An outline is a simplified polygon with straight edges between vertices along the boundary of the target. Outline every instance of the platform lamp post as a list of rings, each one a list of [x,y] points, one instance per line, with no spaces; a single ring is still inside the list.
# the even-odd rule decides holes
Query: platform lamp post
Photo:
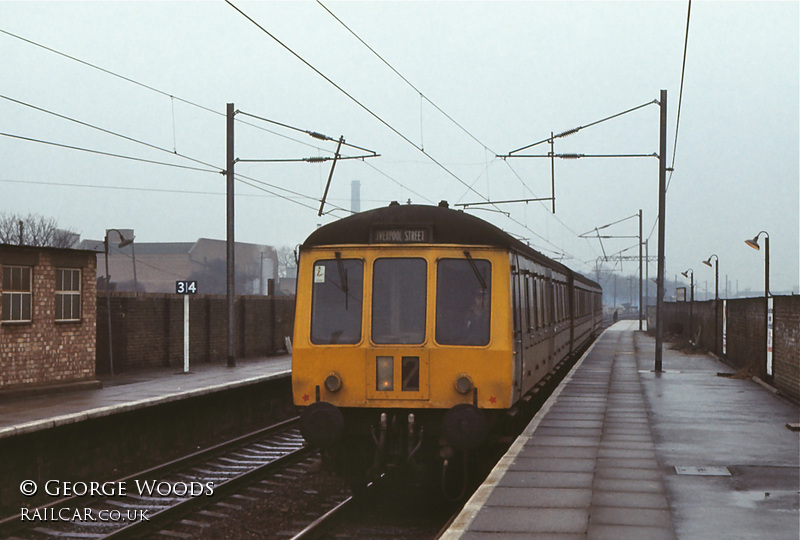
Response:
[[[719,350],[717,337],[719,330],[719,274],[718,263],[719,259],[717,254],[712,254],[708,259],[702,262],[708,267],[712,267],[711,260],[714,259],[715,277],[715,323],[714,338],[715,344],[714,343],[715,352],[719,357]]]
[[[681,273],[685,277],[690,277],[690,315],[689,336],[690,342],[693,334],[693,312],[694,294],[693,275],[693,271],[691,268]]]
[[[109,248],[109,233],[114,231],[119,235],[120,241],[118,244],[118,248],[124,247],[133,243],[133,238],[127,239],[123,236],[122,232],[117,229],[107,229],[104,239],[105,269],[105,282],[107,306],[108,340],[109,363],[110,369],[110,374],[114,375],[113,360],[112,320],[111,315],[110,286],[110,279],[108,262]]]
[[[765,234],[765,287],[764,296],[765,318],[765,326],[766,330],[764,343],[766,372],[768,376],[772,378],[772,373],[771,356],[769,350],[770,333],[769,308],[769,234],[765,231],[760,231],[754,238],[745,240],[747,245],[757,250],[761,250],[757,240],[761,234]]]

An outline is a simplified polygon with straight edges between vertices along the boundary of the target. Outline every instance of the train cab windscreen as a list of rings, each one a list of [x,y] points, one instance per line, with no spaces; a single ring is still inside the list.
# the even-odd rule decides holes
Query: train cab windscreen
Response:
[[[436,322],[436,340],[439,344],[450,345],[465,345],[480,346],[489,344],[490,334],[491,290],[491,263],[487,260],[469,259],[443,259],[438,262],[437,273]]]
[[[421,344],[425,338],[426,312],[427,262],[421,258],[383,258],[375,260],[373,268],[372,299],[372,341],[377,344]]]
[[[311,327],[311,341],[315,344],[357,344],[361,339],[361,330],[363,295],[363,261],[355,259],[343,259],[338,258],[334,260],[322,260],[315,262],[313,276]]]

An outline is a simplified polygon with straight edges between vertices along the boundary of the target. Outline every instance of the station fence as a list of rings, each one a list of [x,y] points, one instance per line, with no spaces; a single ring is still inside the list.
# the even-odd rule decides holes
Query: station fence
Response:
[[[111,332],[113,347],[113,373],[163,367],[184,366],[184,299],[182,295],[169,294],[111,292]],[[269,356],[287,351],[286,337],[291,337],[294,319],[294,296],[237,296],[235,300],[235,357],[242,358]],[[225,295],[189,295],[190,326],[189,364],[227,361],[228,349],[228,322],[227,301]],[[107,299],[104,293],[97,296],[97,374],[110,373]]]

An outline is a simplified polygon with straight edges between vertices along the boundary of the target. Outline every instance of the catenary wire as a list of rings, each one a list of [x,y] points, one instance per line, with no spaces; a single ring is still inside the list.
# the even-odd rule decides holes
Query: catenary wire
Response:
[[[0,135],[11,138],[69,149],[123,159],[141,162],[150,164],[154,164],[176,168],[219,174],[220,170],[203,169],[198,167],[194,167],[152,160],[97,150],[37,139],[8,133],[0,132]]]
[[[112,131],[27,103],[0,94],[0,98],[67,120],[114,136],[174,155],[208,167],[215,167],[210,164],[182,154],[177,154],[165,148]],[[214,171],[154,161],[87,149],[83,148],[50,142],[2,133],[5,136],[77,150],[95,153],[119,158],[128,159],[149,163],[158,164],[207,172],[221,173],[223,171],[218,168]],[[247,178],[251,181],[262,183],[275,189],[280,189],[301,197],[313,198],[251,178]],[[260,189],[277,196],[304,206],[308,206],[297,201],[268,191],[259,187]]]
[[[35,46],[99,71],[170,98],[173,102],[175,100],[213,114],[224,117],[226,114],[186,99],[174,95],[149,85],[140,82],[89,62],[70,55],[34,41],[1,29],[1,33]],[[243,124],[320,151],[332,153],[334,152],[294,138],[236,118],[235,121]],[[383,172],[370,163],[363,162],[393,182],[424,200],[431,201]]]
[[[430,99],[395,68],[368,44],[362,38],[321,2],[317,0],[317,3],[349,32],[371,52],[378,58],[409,86],[419,94],[421,99],[425,100],[444,116],[471,138],[480,145],[490,152],[496,153],[443,110]]]
[[[371,52],[377,57],[399,77],[414,90],[420,95],[420,98],[425,100],[444,116],[486,150],[496,155],[496,152],[482,142],[430,99],[369,45],[362,38],[321,2],[317,0],[317,3],[349,32]],[[471,184],[466,183],[448,170],[448,172],[467,188],[467,190],[476,193],[488,202],[490,197],[484,196],[474,189],[474,184],[479,180],[483,173]],[[495,209],[501,212],[514,222],[521,225],[535,235],[541,238],[542,237],[506,213],[499,210],[496,205],[493,205]],[[412,143],[420,151],[438,164],[440,164],[425,152],[423,146],[418,147]],[[529,189],[520,176],[516,176],[523,185]],[[485,170],[488,171],[488,164]]]
[[[681,74],[681,78],[679,94],[679,100],[676,124],[675,137],[674,141],[672,158],[669,177],[667,183],[666,190],[668,191],[674,171],[675,158],[678,136],[678,131],[684,83],[684,78],[687,52],[688,48],[688,43],[689,27],[691,7],[691,0],[688,3],[684,45],[684,50]],[[648,241],[652,236],[658,223],[658,217],[657,215],[650,232],[647,237]]]
[[[44,49],[55,54],[59,55],[105,73],[124,80],[141,87],[145,88],[172,99],[176,99],[181,102],[193,106],[220,116],[224,116],[225,114],[215,110],[173,95],[125,76],[121,75],[109,70],[67,54],[25,38],[4,30],[0,29],[0,32],[7,35]],[[410,144],[419,150],[437,165],[464,185],[464,182],[442,164],[435,159],[404,136],[386,124],[391,129]],[[309,144],[266,129],[240,120],[236,120],[238,121],[276,135],[320,150],[325,150]],[[400,186],[419,196],[425,200],[430,200],[405,186],[401,183],[399,183]],[[370,164],[368,165],[396,183],[398,182]],[[297,56],[294,52],[262,28],[263,31],[272,37],[291,52]],[[257,26],[261,28],[257,23],[242,13],[247,18]],[[366,108],[364,108],[382,122],[384,121],[379,118]],[[487,200],[487,199],[475,190],[476,194]],[[234,5],[228,2],[235,9],[241,13]],[[311,68],[317,71],[315,68],[306,62]],[[328,81],[335,86],[335,83]],[[518,223],[516,220],[511,220]],[[305,62],[301,57],[300,59]],[[437,105],[430,103],[434,106]],[[346,95],[350,95],[345,92]],[[526,229],[528,228],[523,225]],[[325,76],[320,73],[320,75]]]
[[[58,113],[0,94],[0,98],[57,117],[110,135],[154,149],[209,167],[213,167],[213,165],[199,160],[144,141],[116,132]]]
[[[208,107],[174,95],[154,87],[125,76],[78,58],[31,40],[4,30],[0,28],[1,33],[43,49],[86,66],[97,70],[130,83],[154,92],[158,94],[216,115],[224,117],[227,114]],[[236,121],[249,126],[291,141],[323,151],[329,151],[308,143],[265,128],[261,126],[237,119]]]
[[[488,198],[470,186],[468,184],[431,155],[421,148],[367,107],[315,67],[296,52],[281,41],[252,18],[236,6],[229,0],[225,0],[232,8],[258,28],[291,54],[329,83],[364,110],[410,145],[419,151],[453,178],[473,192],[484,200],[488,202]],[[510,220],[528,230],[541,238],[539,235],[530,229],[523,223],[513,217],[507,216]]]
[[[668,192],[674,170],[675,158],[678,139],[678,134],[680,119],[685,70],[688,45],[689,28],[691,7],[691,0],[688,3],[685,35],[683,57],[681,72],[681,78],[680,85],[678,106],[674,141],[672,159],[670,169],[670,174],[666,188]]]
[[[71,187],[93,189],[98,189],[119,190],[149,192],[178,194],[199,195],[226,196],[226,192],[220,191],[215,192],[211,191],[184,190],[170,189],[148,188],[124,186],[111,186],[95,184],[85,184],[62,182],[49,182],[43,181],[21,180],[4,179],[0,178],[0,182],[9,183],[31,185],[38,185],[62,187]],[[280,195],[246,193],[240,193],[235,193],[235,197],[247,197],[280,198]],[[382,203],[387,202],[383,200],[369,200],[369,202]],[[331,200],[344,200],[342,199],[328,199]],[[315,212],[318,209],[314,208]]]
[[[466,182],[459,177],[440,162],[386,121],[315,67],[296,52],[281,41],[252,18],[236,6],[229,0],[225,0],[231,7],[300,61],[355,103],[374,118],[410,145],[419,151],[449,175],[462,184],[467,186]],[[485,196],[472,188],[468,186],[472,191],[485,200],[487,200]]]

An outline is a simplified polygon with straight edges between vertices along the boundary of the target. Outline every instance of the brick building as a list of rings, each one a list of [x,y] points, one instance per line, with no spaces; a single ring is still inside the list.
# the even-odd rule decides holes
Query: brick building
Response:
[[[96,323],[96,254],[92,251],[44,247],[19,246],[0,244],[0,294],[2,301],[0,312],[0,390],[90,381],[95,379]]]

